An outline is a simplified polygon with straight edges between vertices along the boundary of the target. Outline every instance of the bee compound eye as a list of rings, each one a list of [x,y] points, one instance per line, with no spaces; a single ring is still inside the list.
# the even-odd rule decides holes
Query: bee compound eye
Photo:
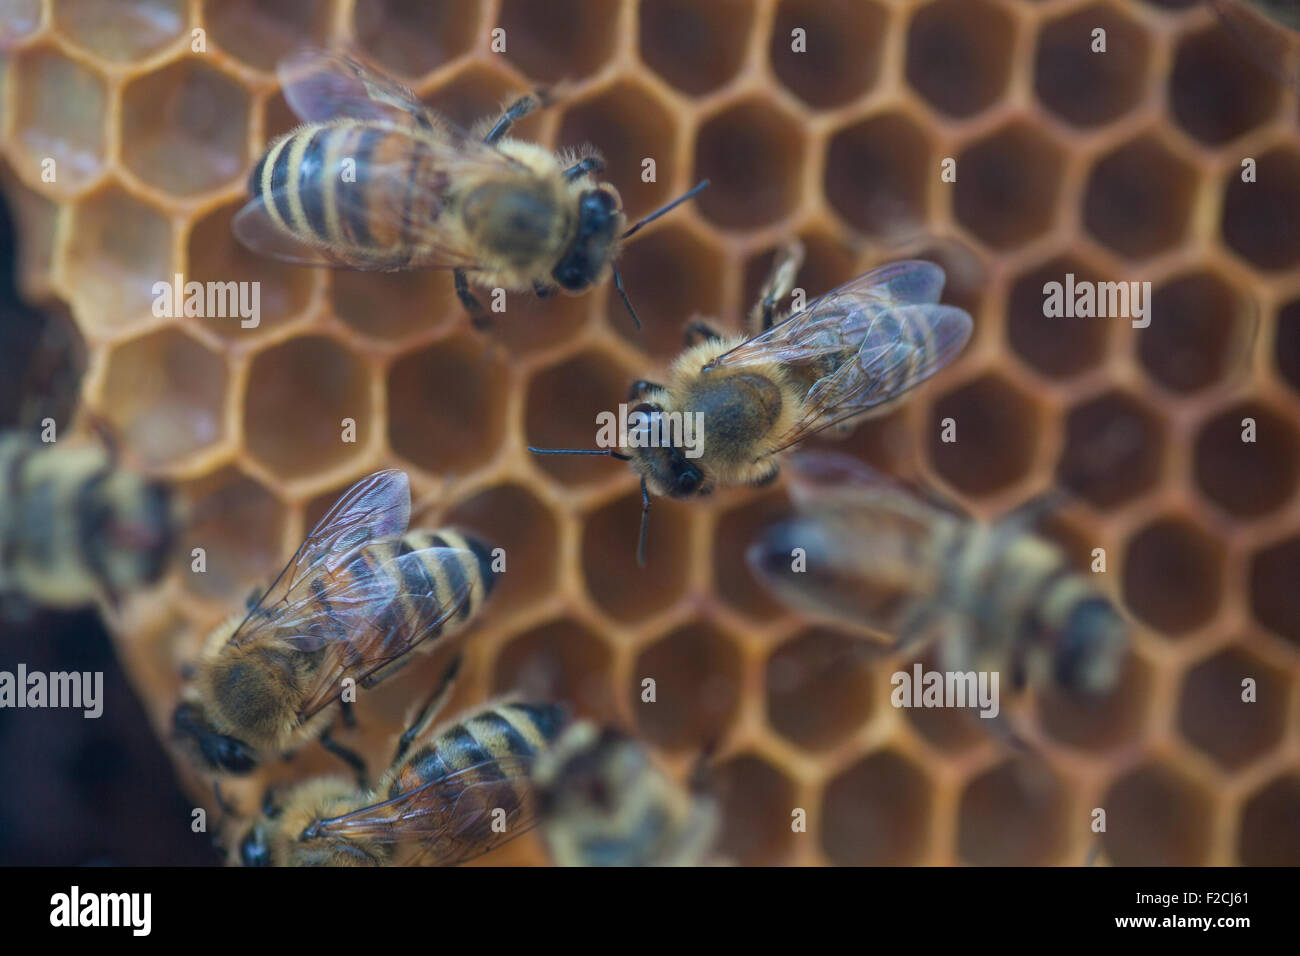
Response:
[[[233,774],[247,774],[255,768],[257,763],[256,758],[242,742],[230,737],[221,737],[217,747],[214,762],[222,769]]]

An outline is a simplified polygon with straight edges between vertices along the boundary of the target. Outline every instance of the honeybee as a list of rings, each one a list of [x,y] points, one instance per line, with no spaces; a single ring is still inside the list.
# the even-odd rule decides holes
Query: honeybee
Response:
[[[746,556],[755,573],[793,608],[894,641],[894,649],[918,650],[936,640],[943,669],[956,672],[985,671],[1009,675],[1015,690],[1052,683],[1072,693],[1102,694],[1116,686],[1127,643],[1127,624],[1108,599],[1083,575],[1072,571],[1060,548],[1029,532],[1029,525],[1042,509],[1036,504],[991,525],[972,520],[885,477],[858,460],[834,453],[805,451],[793,457],[791,489],[799,514],[768,528]]]
[[[412,652],[427,653],[446,644],[441,639],[463,630],[480,611],[494,584],[490,550],[483,543],[452,530],[406,531],[410,513],[409,483],[405,473],[395,469],[373,473],[350,488],[312,530],[283,571],[259,599],[250,598],[248,613],[234,615],[211,632],[172,720],[175,737],[194,762],[211,773],[247,774],[267,755],[287,753],[308,740],[318,739],[364,778],[364,762],[330,738],[331,724],[341,708],[345,721],[351,714],[343,700],[344,680],[369,689],[410,662]],[[444,681],[454,677],[454,663]]]
[[[940,266],[924,261],[902,261],[877,268],[820,297],[798,313],[776,323],[774,307],[791,289],[802,254],[802,247],[792,242],[782,250],[753,313],[764,329],[752,338],[721,336],[699,321],[687,327],[687,350],[672,364],[666,386],[640,380],[632,385],[628,402],[639,401],[629,417],[628,444],[616,450],[529,449],[532,453],[608,455],[626,461],[640,477],[643,511],[637,550],[638,563],[644,566],[646,529],[651,494],[679,498],[708,494],[718,485],[742,484],[761,486],[776,480],[781,453],[819,431],[886,411],[898,399],[950,362],[964,346],[972,331],[971,317],[962,309],[937,303],[946,276]],[[696,452],[665,436],[688,419],[701,421]]]
[[[571,725],[538,761],[533,775],[540,803],[541,833],[554,863],[564,866],[692,866],[710,862],[719,829],[717,801],[697,787],[692,792],[680,786],[653,764],[645,748],[620,732],[584,721]]]
[[[344,777],[322,778],[296,787],[277,802],[273,796],[257,820],[235,844],[232,859],[246,866],[321,866],[452,865],[476,858],[532,828],[536,815],[536,799],[530,776],[535,757],[560,734],[566,715],[559,705],[506,702],[487,706],[440,730],[408,758],[399,755],[374,791],[359,789]]]
[[[415,268],[451,268],[459,300],[480,325],[486,314],[469,285],[550,296],[558,290],[576,296],[612,276],[626,308],[640,327],[614,263],[623,239],[707,186],[706,181],[628,229],[617,189],[594,179],[604,163],[593,150],[553,153],[538,145],[505,137],[513,123],[542,104],[541,96],[528,94],[511,103],[497,120],[470,134],[429,109],[409,89],[344,55],[308,49],[281,62],[278,71],[286,100],[304,125],[273,142],[249,177],[250,200],[232,222],[236,236],[252,250],[293,263],[388,271]]]
[[[115,606],[126,593],[155,582],[163,572],[174,535],[176,514],[167,486],[122,467],[112,446],[99,443],[46,445],[19,433],[0,434],[0,473],[4,491],[0,499],[0,593],[14,600],[65,609],[103,601]]]

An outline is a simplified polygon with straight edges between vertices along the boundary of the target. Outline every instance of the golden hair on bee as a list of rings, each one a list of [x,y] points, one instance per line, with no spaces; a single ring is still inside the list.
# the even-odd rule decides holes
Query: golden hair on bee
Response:
[[[538,761],[534,774],[541,808],[541,832],[553,862],[562,866],[692,866],[711,862],[721,823],[716,801],[698,785],[690,790],[679,785],[653,763],[645,747],[620,732],[584,721],[571,725]]]
[[[929,645],[937,646],[942,668],[950,672],[978,671],[1005,675],[1014,690],[1052,684],[1071,693],[1102,694],[1115,688],[1128,644],[1128,623],[1090,578],[1071,569],[1062,549],[1031,532],[1030,522],[1057,499],[1051,495],[994,524],[977,521],[932,496],[928,499],[851,457],[820,451],[804,451],[793,457],[791,489],[797,514],[768,526],[746,555],[756,575],[784,602],[809,616],[875,635],[898,651],[920,652]]]
[[[509,104],[498,118],[479,123],[474,134],[460,129],[428,108],[409,89],[348,56],[309,49],[282,61],[278,70],[287,103],[305,124],[270,144],[249,178],[250,199],[232,223],[236,236],[253,251],[298,264],[381,270],[449,268],[461,302],[479,325],[487,314],[469,287],[551,295],[579,295],[611,278],[633,320],[640,325],[614,263],[623,242],[639,229],[707,187],[706,181],[629,228],[617,189],[594,178],[604,165],[595,149],[556,152],[506,135],[513,123],[544,103],[542,95],[528,94]]]
[[[172,549],[179,512],[176,501],[165,483],[149,478],[121,462],[110,433],[100,430],[102,441],[71,441],[46,444],[18,431],[0,435],[0,594],[47,607],[68,608],[97,604],[112,608],[124,597],[159,580]]]
[[[411,506],[407,475],[397,469],[370,474],[350,488],[312,530],[277,580],[259,597],[251,595],[246,613],[233,615],[209,634],[173,718],[173,735],[194,764],[213,774],[250,772],[266,756],[285,753],[306,742],[317,739],[365,778],[365,764],[357,755],[336,744],[328,733],[337,716],[349,717],[344,692],[348,687],[370,689],[408,664],[414,656],[444,647],[479,615],[495,580],[489,546],[454,529],[407,530]]]
[[[487,704],[428,734],[426,730],[447,694],[441,689],[404,735],[391,766],[375,789],[360,788],[339,777],[319,778],[293,788],[280,797],[270,792],[260,815],[230,842],[230,860],[248,866],[315,866],[454,865],[484,854],[531,829],[536,819],[536,800],[531,775],[536,758],[550,746],[566,724],[567,712],[562,706],[505,700]]]
[[[627,462],[640,479],[643,509],[637,548],[638,563],[644,565],[646,532],[651,495],[685,498],[708,494],[718,485],[763,485],[777,479],[782,453],[827,428],[846,429],[850,421],[884,413],[907,393],[954,359],[971,335],[972,320],[965,310],[937,303],[946,277],[937,264],[906,260],[882,266],[820,297],[805,309],[778,321],[775,306],[790,292],[803,253],[801,244],[792,241],[781,250],[752,314],[762,329],[751,337],[725,338],[700,321],[687,326],[687,347],[670,368],[666,384],[635,382],[627,395],[632,407],[626,444],[604,450],[528,448],[535,454],[607,455]],[[660,440],[679,421],[684,436],[688,417],[698,438],[693,448],[678,440]]]

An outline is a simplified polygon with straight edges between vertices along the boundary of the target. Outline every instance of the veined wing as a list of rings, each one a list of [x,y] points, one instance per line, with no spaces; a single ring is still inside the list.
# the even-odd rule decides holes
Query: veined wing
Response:
[[[906,260],[885,265],[855,278],[820,297],[802,311],[725,353],[712,363],[714,367],[734,367],[761,362],[804,362],[855,348],[875,317],[899,305],[937,303],[945,280],[943,269],[934,263],[917,260]]]
[[[893,401],[932,376],[956,357],[968,340],[973,327],[969,314],[953,306],[927,304],[898,306],[874,316],[862,336],[859,350],[833,372],[816,381],[805,397],[806,413],[778,440],[772,453],[788,448],[817,432]]]
[[[348,56],[309,48],[284,60],[278,70],[287,101],[299,118],[324,130],[347,130],[337,122],[349,120],[362,124],[358,136],[396,135],[408,140],[400,156],[358,161],[352,178],[320,170],[309,170],[315,177],[333,176],[328,215],[381,230],[387,235],[410,237],[409,247],[420,250],[418,257],[400,264],[404,268],[474,268],[476,254],[441,224],[438,214],[455,184],[487,178],[497,180],[530,176],[525,166],[432,111],[407,88]],[[238,213],[232,227],[242,243],[261,254],[294,264],[361,269],[387,269],[395,267],[381,256],[373,262],[340,259],[326,239],[314,240],[284,226],[299,197],[284,184],[250,200]],[[321,162],[319,155],[304,149],[302,163]]]
[[[486,852],[529,830],[536,822],[536,800],[531,788],[532,757],[509,755],[458,770],[376,804],[333,818],[317,822],[306,834],[306,838],[327,837],[397,844],[419,844],[421,861],[439,865],[453,865]],[[493,825],[494,810],[506,810],[506,825],[500,833]]]
[[[362,553],[346,573],[324,582],[307,581],[292,601],[268,623],[278,640],[306,654],[326,649],[327,659],[319,669],[313,686],[306,689],[299,716],[303,722],[339,698],[343,678],[351,678],[360,684],[377,671],[413,651],[425,641],[440,634],[442,627],[470,601],[472,585],[459,570],[475,558],[469,551],[447,547],[433,547],[397,555],[377,566],[371,565],[371,552]]]
[[[389,469],[370,474],[349,488],[306,537],[286,566],[232,636],[231,640],[238,643],[247,641],[254,625],[290,613],[286,608],[300,603],[301,597],[289,597],[300,592],[304,584],[320,576],[326,581],[353,562],[370,540],[403,534],[409,522],[410,510],[409,480],[403,470]]]

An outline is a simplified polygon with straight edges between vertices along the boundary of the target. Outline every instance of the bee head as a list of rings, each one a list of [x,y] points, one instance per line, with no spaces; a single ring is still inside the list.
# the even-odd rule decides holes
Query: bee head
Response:
[[[1104,693],[1116,685],[1127,642],[1127,628],[1123,619],[1111,604],[1100,596],[1078,602],[1070,612],[1058,641],[1053,667],[1055,681],[1068,690],[1092,694]]]
[[[576,234],[552,272],[552,278],[567,293],[578,294],[602,280],[609,266],[616,237],[624,222],[620,198],[609,184],[601,184],[580,194]]]
[[[189,754],[192,760],[212,771],[237,775],[249,774],[257,765],[257,755],[245,742],[217,731],[199,706],[191,702],[183,702],[177,707],[173,717],[173,737]]]
[[[654,444],[654,437],[662,433],[659,424],[663,410],[659,405],[643,403],[634,408],[629,415],[629,435],[634,444],[628,448],[634,469],[644,477],[650,491],[660,496],[682,499],[711,492],[706,475],[696,463],[686,457],[682,448],[667,444]]]

